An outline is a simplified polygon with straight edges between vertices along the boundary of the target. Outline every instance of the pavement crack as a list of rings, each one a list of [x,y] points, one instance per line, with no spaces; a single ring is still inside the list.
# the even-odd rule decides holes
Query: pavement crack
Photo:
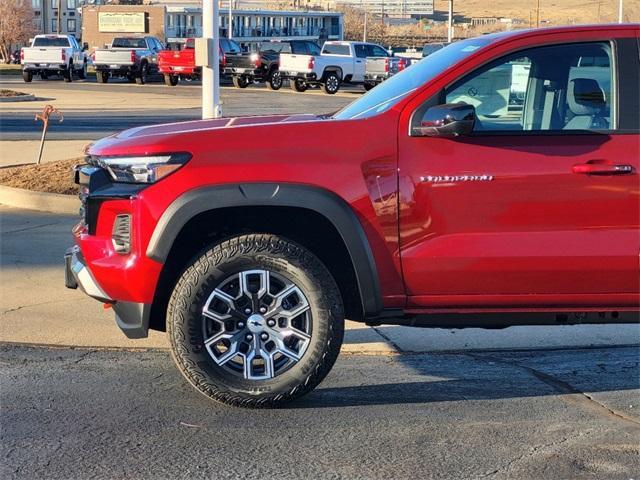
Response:
[[[5,231],[2,233],[7,234],[18,233],[22,232],[41,228],[49,226],[54,226],[59,224],[61,222],[51,222],[53,223],[49,223],[43,224],[30,226],[17,229],[13,230]]]
[[[0,312],[0,315],[4,315],[27,308],[45,305],[64,302],[67,300],[52,300],[50,301],[43,302],[32,304],[22,305],[12,308]]]
[[[616,420],[631,424],[634,426],[640,426],[640,421],[624,414],[613,410],[595,399],[590,395],[584,392],[567,382],[528,366],[515,362],[489,355],[475,354],[466,352],[462,354],[471,357],[477,360],[490,361],[518,368],[527,372],[542,382],[551,387],[559,393],[567,395],[577,395],[581,405],[592,412],[602,416],[612,417]]]
[[[521,461],[535,456],[550,448],[557,447],[567,442],[571,438],[577,438],[589,434],[591,431],[584,431],[573,437],[565,437],[559,440],[531,447],[528,451],[510,460],[504,465],[491,471],[479,475],[477,478],[490,478],[507,471],[513,466]]]

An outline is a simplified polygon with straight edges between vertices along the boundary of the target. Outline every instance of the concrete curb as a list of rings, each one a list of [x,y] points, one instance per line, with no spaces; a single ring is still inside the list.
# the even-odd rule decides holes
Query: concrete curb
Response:
[[[77,215],[80,204],[78,197],[73,195],[67,195],[33,191],[0,185],[0,204],[18,208],[43,211],[54,213]]]
[[[0,97],[0,103],[3,102],[18,102],[35,101],[36,97],[32,94],[26,94],[28,95],[24,95],[9,97]]]

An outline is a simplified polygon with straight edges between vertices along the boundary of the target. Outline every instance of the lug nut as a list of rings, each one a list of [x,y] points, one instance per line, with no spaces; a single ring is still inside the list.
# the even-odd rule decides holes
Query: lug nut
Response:
[[[267,309],[266,307],[262,306],[262,308],[261,306],[259,310],[261,314],[262,312],[263,314],[266,313]]]
[[[246,338],[247,341],[251,341],[253,339],[253,335],[251,334],[247,334],[245,338]]]
[[[249,314],[251,313],[251,309],[250,308],[246,308],[245,310],[245,314]]]
[[[276,324],[275,320],[271,319],[269,319],[267,323],[269,327],[274,327]]]
[[[244,322],[238,322],[238,328],[244,328]]]
[[[264,341],[266,341],[269,337],[267,333],[262,333],[261,335],[261,339]]]

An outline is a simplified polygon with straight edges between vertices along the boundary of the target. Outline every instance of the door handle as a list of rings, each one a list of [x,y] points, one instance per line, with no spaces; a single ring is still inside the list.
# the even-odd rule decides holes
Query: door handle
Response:
[[[574,173],[597,175],[613,175],[628,174],[633,172],[633,166],[628,164],[616,164],[606,161],[590,161],[582,164],[577,164],[572,167],[573,174]]]

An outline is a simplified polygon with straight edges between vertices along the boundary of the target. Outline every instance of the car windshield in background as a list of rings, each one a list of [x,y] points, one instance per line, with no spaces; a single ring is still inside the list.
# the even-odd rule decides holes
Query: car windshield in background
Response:
[[[70,45],[69,40],[64,37],[36,37],[34,40],[33,47],[69,47]]]
[[[325,43],[323,47],[322,53],[332,55],[346,55],[346,56],[350,55],[350,50],[348,45],[335,44]]]
[[[371,117],[387,110],[397,103],[403,97],[428,82],[447,69],[461,61],[479,49],[489,44],[493,39],[492,34],[487,36],[460,41],[439,50],[386,81],[370,91],[359,99],[344,108],[335,114],[333,118],[342,120]]]
[[[142,49],[146,48],[146,44],[144,39],[132,38],[115,38],[112,44],[112,48],[137,48]]]

